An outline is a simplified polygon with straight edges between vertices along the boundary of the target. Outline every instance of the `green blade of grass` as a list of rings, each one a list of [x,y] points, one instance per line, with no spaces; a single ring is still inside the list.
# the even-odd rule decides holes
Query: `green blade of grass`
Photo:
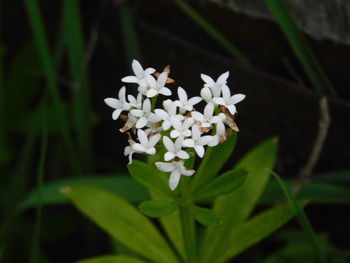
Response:
[[[134,27],[133,20],[133,18],[130,6],[128,3],[123,3],[118,6],[118,10],[119,14],[123,37],[124,44],[124,48],[126,49],[127,62],[129,66],[133,59],[141,59],[141,54],[140,50],[138,37]]]
[[[38,198],[38,202],[36,210],[36,217],[35,221],[34,232],[32,241],[31,254],[30,262],[35,263],[39,262],[39,248],[40,238],[42,219],[42,205],[41,201],[42,195],[42,190],[44,178],[44,173],[46,157],[47,147],[47,137],[48,137],[47,133],[46,122],[45,121],[47,117],[43,116],[44,119],[42,139],[40,153],[40,157],[38,165],[37,178]]]
[[[292,49],[299,60],[309,80],[312,85],[319,93],[326,94],[336,95],[335,91],[319,64],[311,49],[308,45],[302,34],[298,28],[291,15],[283,4],[280,0],[265,0],[268,6],[280,27]]]
[[[251,66],[252,64],[248,57],[247,57],[235,46],[221,33],[211,24],[193,8],[184,0],[174,0],[174,1],[189,17],[209,35],[215,40],[223,47],[234,57],[238,60],[237,61],[245,65]]]
[[[312,244],[319,259],[321,263],[326,263],[327,261],[326,255],[325,252],[320,243],[315,232],[314,232],[313,228],[306,215],[293,194],[291,192],[284,182],[277,174],[272,171],[271,172],[278,182],[286,197],[290,205],[294,210],[300,224],[303,228],[305,232],[308,236],[310,240],[311,244]]]
[[[52,98],[55,110],[57,116],[57,120],[60,124],[62,138],[67,150],[67,155],[73,170],[76,172],[80,172],[80,165],[77,156],[75,147],[71,135],[70,128],[69,124],[62,107],[62,100],[61,100],[57,84],[57,79],[55,67],[53,59],[50,52],[49,46],[39,5],[37,0],[25,0],[25,4],[29,18],[30,25],[31,25],[38,54],[44,71],[47,79],[47,83],[50,96]]]
[[[87,68],[87,63],[85,53],[86,53],[84,43],[81,21],[80,9],[78,0],[64,0],[63,5],[63,22],[64,42],[67,48],[70,73],[72,81],[73,107],[73,121],[75,130],[77,133],[77,139],[85,170],[91,165],[91,156],[92,152],[91,145],[91,130],[89,118],[91,115],[89,111],[89,104],[90,99],[89,84],[86,72]]]

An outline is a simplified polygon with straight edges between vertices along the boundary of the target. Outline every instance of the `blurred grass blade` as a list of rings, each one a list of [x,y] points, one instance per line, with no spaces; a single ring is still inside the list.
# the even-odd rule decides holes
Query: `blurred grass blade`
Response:
[[[236,227],[245,221],[249,216],[255,207],[268,181],[270,174],[266,169],[272,170],[274,166],[277,154],[278,142],[276,138],[272,138],[263,142],[245,155],[242,159],[235,167],[235,169],[242,169],[248,172],[246,179],[242,186],[232,193],[217,198],[214,203],[214,211],[223,216],[224,222],[220,226],[214,227],[208,227],[203,242],[203,247],[206,248],[205,253],[206,259],[213,258],[213,255],[224,253],[224,249],[222,245],[228,243],[231,236]]]
[[[74,177],[49,183],[45,185],[41,188],[41,205],[55,205],[64,204],[70,201],[60,193],[59,189],[66,185],[78,185],[94,186],[110,191],[119,195],[131,202],[137,203],[145,200],[149,198],[149,196],[146,189],[133,180],[131,176],[122,174],[106,175],[101,174],[99,175],[88,175],[85,177]],[[40,202],[39,189],[35,189],[24,198],[18,205],[18,210],[22,210],[34,207]]]
[[[122,3],[118,5],[118,9],[122,30],[124,45],[126,52],[127,60],[127,64],[130,65],[133,59],[137,59],[140,60],[141,58],[141,54],[140,50],[138,37],[134,27],[132,14],[130,5],[127,1],[126,3]]]
[[[62,103],[59,92],[57,84],[57,80],[56,71],[53,59],[50,52],[48,41],[44,26],[43,20],[41,14],[40,8],[37,0],[25,0],[25,4],[34,36],[35,42],[37,49],[38,55],[42,65],[42,69],[43,69],[46,75],[48,88],[50,96],[53,101],[55,109],[57,121],[60,123],[61,132],[63,141],[66,147],[67,153],[68,158],[72,167],[75,172],[80,172],[80,166],[74,146],[73,140],[71,136],[70,127],[67,119],[65,115],[62,107]]]
[[[275,177],[284,193],[287,198],[290,205],[295,212],[299,222],[308,236],[315,250],[315,251],[319,258],[319,262],[324,263],[328,262],[327,261],[325,252],[319,241],[319,240],[312,227],[312,226],[309,221],[303,210],[294,196],[289,189],[278,175],[272,171],[271,172],[274,176]]]
[[[69,67],[72,82],[73,106],[73,121],[77,135],[78,144],[85,170],[88,170],[91,165],[92,146],[90,120],[91,115],[89,110],[90,108],[90,95],[88,78],[86,72],[87,70],[86,51],[84,43],[83,32],[81,21],[80,8],[78,0],[64,0],[63,5],[63,22],[64,42],[67,48]]]
[[[44,179],[45,167],[47,148],[47,141],[48,139],[46,123],[46,117],[44,114],[43,119],[44,119],[42,139],[40,153],[40,157],[38,167],[37,177],[38,199],[39,202],[37,204],[35,224],[34,228],[34,232],[32,241],[31,254],[30,262],[35,263],[39,262],[39,250],[40,238],[42,219],[42,205],[41,201],[42,195],[42,190]]]
[[[175,3],[199,26],[208,34],[228,51],[231,55],[237,59],[237,61],[243,64],[251,66],[251,64],[250,60],[221,33],[211,24],[186,2],[186,0],[174,0]]]
[[[284,5],[280,0],[266,0],[266,2],[276,20],[294,52],[301,64],[312,85],[319,93],[324,94],[336,95],[335,91],[319,64],[311,49],[304,38],[301,32],[298,28],[291,15],[287,9]]]
[[[85,186],[69,186],[62,188],[61,192],[73,202],[78,209],[92,220],[100,227],[117,240],[136,252],[154,262],[165,262],[174,263],[178,261],[173,251],[155,226],[151,222],[151,221],[134,207],[120,197],[111,193],[97,188]]]
[[[80,260],[76,263],[145,263],[147,262],[136,258],[128,257],[130,256],[118,255],[111,255],[109,256],[102,256],[94,258],[87,259],[83,260]]]

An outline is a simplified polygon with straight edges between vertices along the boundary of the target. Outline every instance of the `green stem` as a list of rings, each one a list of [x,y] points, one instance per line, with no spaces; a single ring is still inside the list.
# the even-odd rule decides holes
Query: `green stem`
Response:
[[[186,206],[182,206],[180,209],[180,216],[182,228],[182,232],[185,248],[185,252],[187,256],[187,262],[190,263],[196,263],[197,261],[196,241],[195,234],[195,223],[188,210]]]

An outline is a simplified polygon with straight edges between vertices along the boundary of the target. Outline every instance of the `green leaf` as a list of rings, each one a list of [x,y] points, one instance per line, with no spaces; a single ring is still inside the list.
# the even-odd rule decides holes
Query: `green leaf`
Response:
[[[244,182],[248,173],[244,170],[240,169],[237,170],[233,169],[226,172],[208,184],[201,187],[194,193],[193,200],[197,200],[215,197],[227,194],[232,192],[239,188]]]
[[[316,234],[313,229],[313,228],[303,210],[300,206],[293,194],[290,191],[283,181],[276,173],[272,172],[286,196],[290,205],[295,212],[298,219],[305,232],[308,236],[310,240],[310,241],[314,248],[319,258],[319,262],[326,263],[327,261],[325,252],[320,244]]]
[[[327,77],[323,71],[311,49],[307,43],[303,35],[297,26],[288,10],[280,0],[265,0],[272,14],[275,18],[290,45],[301,64],[312,85],[321,93],[328,93],[334,95],[336,94],[332,86]]]
[[[252,211],[265,187],[270,175],[270,170],[274,167],[277,151],[277,139],[269,139],[258,146],[251,151],[240,161],[236,167],[236,169],[245,169],[248,173],[247,177],[243,185],[237,190],[227,195],[218,197],[214,204],[214,211],[222,215],[224,219],[223,224],[218,227],[209,227],[204,237],[203,246],[206,250],[205,251],[206,260],[213,257],[214,254],[224,253],[222,246],[223,243],[227,243],[233,232],[237,226],[245,221]]]
[[[220,170],[233,153],[236,144],[237,138],[236,134],[228,138],[226,142],[215,147],[209,147],[206,152],[194,177],[193,177],[190,185],[191,189],[195,189],[203,185],[204,185],[214,177],[215,177]]]
[[[107,255],[109,256],[104,256],[93,258],[81,260],[76,263],[146,263],[145,261],[127,256],[119,255]]]
[[[148,199],[149,197],[145,188],[136,183],[129,175],[117,174],[115,175],[98,175],[82,177],[78,177],[70,178],[50,183],[43,186],[41,190],[41,201],[42,205],[54,205],[67,203],[70,201],[58,191],[59,189],[67,185],[82,185],[93,186],[101,188],[110,191],[119,195],[131,202],[139,202]],[[19,210],[31,208],[37,205],[39,201],[39,193],[38,189],[35,189],[25,197],[19,205]]]
[[[204,225],[218,225],[222,223],[223,222],[223,218],[219,215],[213,211],[207,208],[203,208],[192,204],[187,206],[188,210],[195,220]]]
[[[173,194],[170,189],[167,182],[168,178],[167,174],[162,172],[158,170],[154,164],[149,164],[136,160],[134,160],[128,167],[130,173],[136,181],[143,185],[151,190],[155,191],[170,197],[173,197]]]
[[[179,262],[169,246],[157,229],[146,216],[142,215],[137,209],[120,197],[109,192],[97,188],[75,185],[77,186],[69,186],[62,188],[61,192],[73,202],[76,207],[114,238],[139,254],[155,262]]]
[[[170,214],[175,211],[179,208],[178,204],[174,202],[164,201],[149,200],[141,203],[140,203],[138,207],[139,207],[140,211],[149,216],[152,217],[156,218],[165,216]]]
[[[202,262],[217,262],[215,263],[225,262],[230,259],[231,259],[248,248],[261,241],[282,226],[292,218],[295,214],[294,210],[287,204],[283,204],[272,208],[268,210],[257,215],[247,222],[244,223],[235,228],[230,234],[228,239],[225,240],[225,243],[221,243],[222,250],[218,251],[210,257],[206,257],[206,259]],[[217,231],[221,231],[218,228]]]

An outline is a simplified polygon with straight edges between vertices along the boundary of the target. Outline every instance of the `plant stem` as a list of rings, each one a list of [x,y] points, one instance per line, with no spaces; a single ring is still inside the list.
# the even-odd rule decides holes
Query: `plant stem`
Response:
[[[197,261],[196,241],[195,234],[195,223],[188,210],[186,206],[182,206],[180,209],[180,215],[182,227],[182,233],[185,247],[185,251],[187,256],[187,262],[190,263],[196,263]]]

